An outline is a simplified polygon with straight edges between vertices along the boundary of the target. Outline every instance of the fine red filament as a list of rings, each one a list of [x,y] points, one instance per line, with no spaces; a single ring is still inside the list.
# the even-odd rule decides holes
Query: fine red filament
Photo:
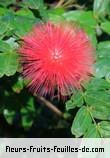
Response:
[[[93,73],[94,54],[94,50],[91,44],[91,42],[86,33],[81,29],[68,23],[60,23],[54,24],[50,22],[48,22],[48,23],[36,25],[30,33],[24,37],[23,38],[23,43],[19,51],[21,58],[21,62],[23,67],[23,71],[22,73],[25,79],[29,81],[29,86],[31,90],[32,91],[43,96],[46,95],[54,96],[57,91],[58,96],[59,95],[64,93],[69,94],[69,92],[75,88],[80,88],[81,82],[88,79],[89,75]]]

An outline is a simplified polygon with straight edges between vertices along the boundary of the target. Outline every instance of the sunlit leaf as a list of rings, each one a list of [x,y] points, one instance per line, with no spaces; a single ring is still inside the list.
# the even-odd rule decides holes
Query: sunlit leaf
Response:
[[[108,82],[104,79],[96,78],[94,78],[88,82],[84,87],[88,90],[105,90],[110,89],[110,83]],[[92,92],[91,91],[91,93],[92,93]]]
[[[102,121],[98,124],[99,126],[100,132],[102,137],[106,138],[110,138],[110,122],[106,121]]]
[[[106,91],[100,91],[94,90],[92,91],[91,89],[90,91],[86,91],[86,93],[84,97],[85,97],[85,102],[86,100],[87,105],[91,106],[91,110],[92,109],[91,111],[93,116],[94,117],[98,119],[105,120],[109,120],[110,118],[110,93]]]
[[[109,8],[110,2],[109,0],[94,0],[93,8],[94,14],[96,17],[104,18],[109,12]]]
[[[14,75],[16,72],[18,68],[18,55],[15,53],[10,53],[6,52],[8,53],[0,53],[0,77],[4,76],[2,75],[10,76]]]
[[[88,128],[88,129],[84,136],[84,138],[100,138],[101,137],[97,127],[97,125],[93,124]]]
[[[110,73],[110,59],[108,58],[103,58],[105,59],[100,59],[100,60],[96,62],[95,67],[95,75],[97,78],[101,78],[105,76],[109,73]]]
[[[87,107],[84,106],[80,108],[75,117],[71,128],[72,134],[76,136],[77,137],[79,137],[85,134],[85,133],[91,125],[92,120],[89,112],[88,111]]]
[[[66,110],[74,109],[76,106],[79,107],[81,107],[82,106],[84,102],[83,99],[83,95],[81,91],[78,91],[74,92],[72,97],[71,98],[71,99],[66,102]]]
[[[7,109],[4,109],[3,113],[5,118],[8,123],[12,125],[13,123],[14,118],[16,113],[14,112],[16,111],[11,111]]]
[[[103,31],[109,34],[110,34],[110,22],[108,21],[106,22],[101,23],[101,27]]]

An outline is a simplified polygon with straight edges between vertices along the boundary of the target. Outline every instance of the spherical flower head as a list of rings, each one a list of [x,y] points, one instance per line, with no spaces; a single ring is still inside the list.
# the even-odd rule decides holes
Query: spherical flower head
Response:
[[[87,80],[89,76],[93,73],[94,53],[93,54],[94,50],[91,44],[91,42],[86,33],[81,29],[67,22],[67,23],[56,23],[47,22],[47,23],[36,25],[30,33],[24,37],[23,38],[23,43],[19,51],[21,58],[21,62],[23,67],[23,71],[22,73],[25,79],[29,81],[29,86],[31,91],[38,94],[43,95],[47,95],[54,96],[57,91],[58,96],[64,93],[69,94],[72,89],[76,88],[80,88],[83,81]]]

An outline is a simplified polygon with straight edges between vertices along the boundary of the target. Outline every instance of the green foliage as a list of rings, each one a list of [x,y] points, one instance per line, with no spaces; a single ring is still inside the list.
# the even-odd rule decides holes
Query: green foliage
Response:
[[[110,136],[110,122],[105,121],[101,121],[98,125],[99,125],[100,132],[102,137],[109,138]]]
[[[75,108],[77,105],[77,107],[81,107],[83,104],[84,103],[83,98],[83,93],[82,95],[81,91],[76,91],[72,97],[71,96],[71,100],[68,100],[66,103],[66,110],[69,110]]]
[[[100,138],[100,134],[97,126],[98,125],[92,124],[88,129],[84,136],[84,138]]]
[[[93,15],[93,12],[91,11],[84,11],[77,10],[73,11],[67,12],[63,14],[64,18],[68,21],[71,21],[81,26],[88,34],[89,35],[92,42],[95,47],[97,43],[96,34],[95,30],[97,25],[96,20]]]
[[[96,70],[95,75],[96,77],[100,78],[104,77],[109,74],[110,70],[109,67],[110,69],[110,61],[109,56],[110,46],[109,45],[110,41],[105,41],[107,42],[100,42],[98,45],[97,54],[98,58],[96,63],[95,66]]]
[[[96,18],[100,18],[104,19],[106,15],[108,15],[109,14],[110,16],[110,1],[108,0],[97,0],[99,1],[95,0],[94,1],[93,7],[94,15]]]
[[[110,107],[109,100],[110,96],[109,92],[104,91],[100,91],[94,90],[96,91],[87,91],[85,95],[85,100],[88,105],[91,106],[91,110],[92,114],[95,118],[105,120],[109,120],[110,116],[109,111],[110,111]]]
[[[85,137],[107,137],[106,135],[106,131],[103,130],[98,126],[103,123],[101,122],[107,122],[105,121],[100,122],[100,120],[108,120],[108,122],[104,124],[106,126],[104,127],[109,129],[110,111],[110,104],[109,99],[110,101],[110,95],[109,91],[110,87],[110,83],[108,82],[104,79],[96,78],[94,77],[92,80],[84,85],[85,89],[85,90],[81,96],[82,96],[82,105],[78,112],[77,113],[74,119],[72,126],[72,133],[77,137],[79,137],[83,135]],[[67,104],[69,108],[67,109],[72,109],[76,106],[75,105],[77,106],[76,99],[74,101],[73,98],[74,94],[71,98],[72,99],[66,102],[68,103],[72,101],[72,104]],[[97,121],[96,121],[97,119],[99,123],[97,125]],[[77,100],[79,99],[80,100],[80,97],[78,97]],[[108,137],[110,137],[109,132]],[[83,106],[84,103],[85,106]],[[79,103],[80,106],[80,101]],[[92,120],[91,122],[89,121]],[[104,134],[105,131],[105,136]]]
[[[21,123],[24,128],[27,129],[31,127],[33,123],[35,112],[34,102],[33,98],[30,98],[28,102],[28,105],[26,107],[22,107],[20,113],[21,111],[21,115],[22,119],[21,117]]]
[[[0,43],[0,53],[1,51],[0,56],[0,77],[3,77],[3,75],[10,76],[15,74],[18,68],[18,56],[16,52],[15,51],[13,46],[11,46],[11,44],[6,41],[1,40]]]
[[[0,53],[0,77],[3,77],[3,75],[10,76],[15,74],[17,70],[18,66],[18,55],[14,53]]]
[[[3,113],[6,120],[9,124],[13,124],[13,122],[15,115],[15,111],[13,110],[4,109]]]
[[[46,11],[46,6],[44,5],[44,1],[42,0],[27,0],[29,1],[25,0],[24,0],[24,4],[28,7],[32,9],[38,10],[43,20],[46,21],[48,18],[47,9]]]
[[[82,106],[77,113],[75,117],[71,128],[72,134],[73,134],[77,137],[79,137],[83,135],[84,135],[84,134],[88,129],[91,125],[92,121],[90,114],[87,108],[88,107]]]
[[[110,137],[109,124],[110,124],[109,119],[110,121],[110,91],[109,93],[110,85],[110,41],[106,41],[102,38],[101,42],[97,43],[97,39],[96,41],[97,36],[100,36],[105,33],[109,35],[110,33],[110,26],[109,17],[107,20],[107,15],[110,15],[110,2],[109,0],[105,1],[99,0],[100,1],[94,0],[93,7],[93,12],[91,11],[81,11],[77,10],[64,13],[64,18],[65,16],[66,20],[76,22],[88,32],[87,30],[89,29],[91,34],[92,34],[92,38],[91,38],[93,43],[96,48],[96,62],[94,66],[95,71],[94,76],[89,82],[83,84],[83,88],[82,92],[78,91],[72,95],[70,99],[66,103],[66,110],[70,110],[74,109],[79,106],[79,109],[73,121],[71,130],[73,135],[75,135],[75,137],[87,137],[91,138],[104,137]]]
[[[48,10],[48,16],[50,21],[57,22],[64,21],[65,20],[63,16],[64,11],[65,12],[63,8],[54,8],[56,9],[52,9]]]
[[[12,0],[8,1],[4,0],[0,0],[0,5],[4,6],[5,7],[9,6],[9,5],[17,3],[16,2],[16,0]]]
[[[108,34],[110,34],[110,22],[108,21],[101,23],[101,26],[102,30]]]
[[[40,136],[39,131],[46,137],[48,132],[45,132],[44,129],[48,131],[51,129],[52,131],[66,128],[66,133],[69,133],[71,128],[72,137],[98,138],[101,137],[110,138],[110,0],[99,0],[89,1],[82,6],[80,6],[80,0],[76,2],[73,8],[67,9],[63,8],[63,6],[55,7],[57,1],[54,0],[51,4],[47,1],[45,4],[43,0],[24,0],[20,1],[12,0],[8,1],[4,0],[0,0],[0,108],[0,116],[5,120],[7,125],[12,126],[16,129],[21,129],[25,131],[29,131],[34,128],[36,133]],[[55,22],[68,21],[85,30],[88,34],[96,51],[96,60],[94,66],[94,74],[91,78],[91,80],[85,83],[82,83],[82,89],[78,90],[74,90],[68,100],[63,105],[59,106],[62,102],[54,100],[53,101],[62,112],[64,112],[64,119],[56,118],[52,113],[42,106],[42,103],[29,93],[25,86],[26,84],[22,77],[18,74],[21,70],[21,66],[19,64],[19,57],[17,53],[21,39],[25,35],[30,31],[33,26],[40,22],[48,21],[47,20],[53,21]],[[0,133],[4,133],[4,131],[0,129]],[[23,135],[17,134],[17,138]],[[71,127],[69,126],[71,121]],[[61,130],[61,135],[63,134]],[[14,131],[13,135],[10,136],[14,136]]]

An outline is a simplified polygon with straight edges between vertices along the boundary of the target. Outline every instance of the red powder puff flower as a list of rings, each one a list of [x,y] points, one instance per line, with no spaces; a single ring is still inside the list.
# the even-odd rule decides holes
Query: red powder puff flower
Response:
[[[21,56],[21,60],[23,67],[23,74],[24,78],[28,80],[30,89],[34,92],[41,95],[46,95],[48,94],[52,96],[57,92],[58,96],[59,95],[63,93],[69,94],[70,90],[72,90],[75,88],[80,88],[80,86],[81,82],[87,79],[90,73],[91,75],[92,71],[92,67],[94,60],[93,49],[91,45],[91,43],[87,35],[84,31],[79,28],[77,28],[71,24],[68,23],[64,24],[66,23],[54,24],[49,22],[45,24],[40,24],[35,27],[30,34],[29,34],[23,38],[23,44],[19,51],[19,52]]]

